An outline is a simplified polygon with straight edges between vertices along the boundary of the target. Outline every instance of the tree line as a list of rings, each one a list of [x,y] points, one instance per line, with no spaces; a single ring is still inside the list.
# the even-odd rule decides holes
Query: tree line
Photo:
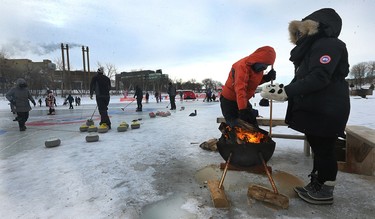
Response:
[[[3,95],[14,86],[15,82],[18,78],[23,78],[27,80],[30,91],[36,96],[41,96],[45,95],[46,90],[55,90],[60,88],[54,81],[53,74],[55,70],[62,70],[62,63],[61,59],[56,59],[54,62],[56,69],[40,68],[36,68],[32,65],[26,65],[26,69],[22,69],[6,64],[5,60],[9,59],[5,52],[0,52],[0,91]],[[201,92],[208,89],[215,90],[220,90],[222,86],[221,83],[210,78],[205,78],[201,83],[193,79],[183,83],[182,79],[176,80],[167,79],[176,85],[176,89],[187,90],[192,90],[196,92]],[[105,73],[109,78],[114,79],[117,72],[116,66],[112,64],[103,64],[98,62],[96,66],[105,68]],[[64,89],[66,93],[74,93],[83,94],[88,92],[79,87],[75,87],[73,83],[70,88],[77,90],[68,91]],[[157,90],[164,92],[167,90],[168,81],[164,86],[158,86],[164,88]],[[150,88],[147,84],[142,89],[146,91]],[[114,90],[114,93],[123,93],[119,90]],[[66,81],[65,85],[70,81]]]
[[[351,79],[350,80],[350,87],[353,88],[357,89],[361,89],[363,85],[367,85],[370,84],[372,89],[374,88],[375,72],[375,61],[371,61],[367,62],[362,62],[352,66],[349,75],[353,78]]]

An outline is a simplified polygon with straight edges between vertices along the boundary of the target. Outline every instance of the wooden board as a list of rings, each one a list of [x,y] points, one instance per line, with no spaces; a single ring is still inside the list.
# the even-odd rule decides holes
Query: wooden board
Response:
[[[223,185],[221,189],[218,188],[219,184],[219,181],[217,180],[209,180],[207,183],[210,191],[213,204],[215,208],[229,208],[230,206],[230,204],[227,198],[224,190],[224,186]]]
[[[269,189],[258,185],[250,185],[248,189],[248,196],[257,200],[262,201],[273,204],[280,207],[286,210],[289,206],[289,199],[288,197],[284,195],[279,193],[275,193]]]
[[[366,127],[360,126],[347,126],[346,129],[346,162],[342,163],[339,163],[339,170],[346,172],[359,174],[371,176],[375,176],[375,130]]]

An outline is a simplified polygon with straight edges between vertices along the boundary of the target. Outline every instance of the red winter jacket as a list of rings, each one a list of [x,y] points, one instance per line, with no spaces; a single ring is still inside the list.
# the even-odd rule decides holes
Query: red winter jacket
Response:
[[[254,94],[256,89],[262,82],[263,75],[263,71],[257,73],[252,70],[251,66],[255,63],[262,63],[272,65],[275,63],[276,54],[273,48],[269,46],[265,46],[260,48],[259,48],[253,53],[249,56],[245,57],[233,64],[227,80],[223,88],[222,94],[226,99],[237,102],[239,110],[246,109],[249,100]]]

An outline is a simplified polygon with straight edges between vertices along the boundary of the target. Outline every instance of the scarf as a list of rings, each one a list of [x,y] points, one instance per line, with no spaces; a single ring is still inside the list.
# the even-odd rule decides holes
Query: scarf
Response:
[[[318,32],[317,34],[305,36],[301,38],[296,42],[296,46],[291,50],[290,55],[291,55],[289,60],[292,61],[295,67],[296,70],[300,65],[307,52],[308,52],[315,41],[323,36],[324,35],[320,33],[322,32]]]

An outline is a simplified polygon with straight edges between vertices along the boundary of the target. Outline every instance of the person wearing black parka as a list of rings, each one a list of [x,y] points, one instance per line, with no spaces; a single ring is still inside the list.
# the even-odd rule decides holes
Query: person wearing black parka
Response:
[[[110,78],[105,75],[104,74],[104,69],[103,67],[99,67],[97,71],[97,75],[96,75],[91,79],[90,86],[90,98],[93,99],[93,95],[95,92],[97,105],[101,118],[100,125],[104,124],[105,123],[110,130],[111,128],[111,123],[110,119],[108,115],[108,106],[110,101],[110,97],[111,83]]]
[[[314,154],[312,171],[310,175],[312,181],[304,187],[298,187],[294,189],[302,200],[312,204],[333,204],[333,192],[338,169],[335,153],[335,143],[338,137],[345,137],[344,132],[350,111],[349,87],[345,79],[349,72],[348,54],[346,44],[338,38],[341,31],[342,23],[341,18],[333,8],[323,8],[312,13],[300,21],[292,21],[289,25],[290,40],[295,46],[291,51],[290,61],[295,65],[295,76],[289,85],[276,84],[263,87],[261,95],[265,98],[276,100],[288,100],[288,104],[285,121],[291,128],[305,134]]]

